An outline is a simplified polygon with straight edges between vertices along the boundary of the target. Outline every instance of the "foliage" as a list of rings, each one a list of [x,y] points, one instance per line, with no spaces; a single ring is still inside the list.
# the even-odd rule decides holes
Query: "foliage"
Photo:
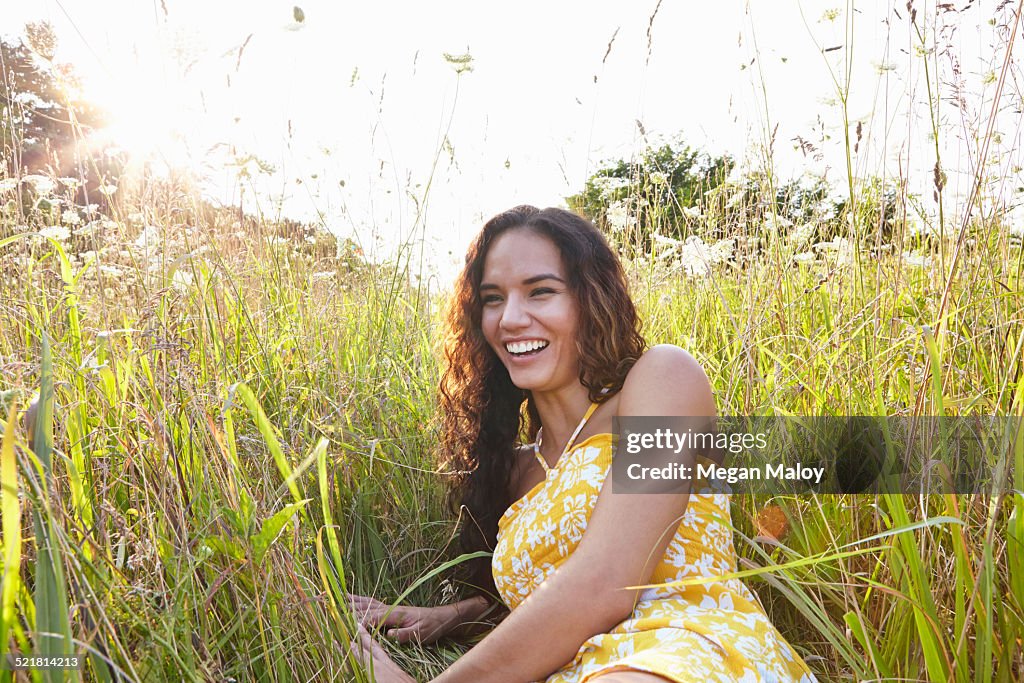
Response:
[[[582,192],[566,198],[570,208],[588,217],[609,234],[626,233],[634,243],[650,248],[652,232],[681,240],[688,235],[687,218],[702,206],[704,195],[721,187],[734,167],[734,162],[729,156],[715,157],[677,141],[646,150],[635,160],[619,160],[607,163],[588,178]]]
[[[0,66],[3,71],[0,80],[0,168],[8,178],[38,173],[51,173],[57,176],[75,176],[79,179],[78,197],[90,196],[90,201],[104,203],[103,194],[96,191],[106,179],[119,177],[124,160],[117,155],[93,154],[83,142],[92,132],[106,124],[106,113],[81,97],[81,84],[71,65],[54,62],[57,40],[51,25],[44,22],[25,26],[25,37],[16,41],[0,37]]]

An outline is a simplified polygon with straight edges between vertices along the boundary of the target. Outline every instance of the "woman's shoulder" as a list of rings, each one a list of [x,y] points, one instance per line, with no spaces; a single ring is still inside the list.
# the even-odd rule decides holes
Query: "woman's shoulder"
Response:
[[[714,414],[714,400],[707,374],[694,356],[678,346],[670,344],[660,344],[649,349],[637,360],[627,376],[622,388],[618,414],[623,415],[637,415]]]

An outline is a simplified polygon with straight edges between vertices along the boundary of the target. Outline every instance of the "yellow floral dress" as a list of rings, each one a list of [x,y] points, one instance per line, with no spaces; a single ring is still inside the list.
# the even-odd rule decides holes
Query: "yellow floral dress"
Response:
[[[573,661],[547,678],[546,683],[584,683],[599,674],[618,668],[651,672],[672,681],[812,682],[817,680],[769,620],[756,598],[739,579],[732,579],[682,587],[657,587],[643,590],[632,614],[609,632],[585,640]],[[491,569],[499,594],[510,609],[515,609],[570,556],[580,542],[611,464],[612,434],[597,434],[573,446],[574,435],[553,469],[536,453],[548,477],[512,505],[501,518]],[[733,544],[728,493],[715,493],[705,486],[691,495],[684,515],[661,563],[655,568],[650,584],[661,584],[701,576],[720,576],[735,571],[737,561]],[[592,405],[576,433],[594,410]]]

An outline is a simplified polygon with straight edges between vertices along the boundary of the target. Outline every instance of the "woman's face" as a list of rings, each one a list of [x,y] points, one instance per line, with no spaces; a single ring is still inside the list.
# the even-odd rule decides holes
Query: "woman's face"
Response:
[[[482,329],[486,340],[508,370],[512,381],[518,387],[535,393],[555,390],[578,383],[579,359],[576,343],[578,313],[575,295],[570,289],[560,253],[552,240],[529,229],[515,228],[503,233],[494,241],[486,255],[479,294],[482,305]]]

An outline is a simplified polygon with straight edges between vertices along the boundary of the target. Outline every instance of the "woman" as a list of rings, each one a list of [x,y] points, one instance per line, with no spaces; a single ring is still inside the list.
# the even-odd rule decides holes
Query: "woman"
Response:
[[[512,613],[436,681],[655,683],[714,680],[815,680],[805,665],[774,628],[751,593],[736,579],[683,587],[659,585],[696,576],[720,576],[736,570],[726,494],[615,495],[604,484],[611,462],[613,416],[714,416],[715,407],[708,379],[697,362],[678,346],[660,345],[646,352],[620,263],[594,225],[565,210],[521,206],[491,218],[470,248],[449,315],[448,365],[440,388],[444,419],[442,446],[452,469],[471,473],[456,484],[453,495],[463,507],[462,541],[466,550],[494,549],[490,564],[473,568],[480,596],[443,608],[392,608],[355,595],[352,602],[366,624],[392,626],[389,634],[401,640],[433,641],[458,624],[479,619],[492,586]],[[411,681],[361,626],[356,651],[372,661],[377,682]],[[658,584],[654,589],[624,590],[642,584]],[[535,443],[521,446],[523,432]]]

